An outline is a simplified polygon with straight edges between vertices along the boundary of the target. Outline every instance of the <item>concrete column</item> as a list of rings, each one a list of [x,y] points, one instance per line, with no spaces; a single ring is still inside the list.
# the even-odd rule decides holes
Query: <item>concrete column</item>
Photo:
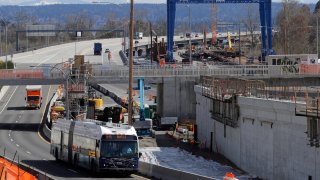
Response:
[[[157,83],[157,98],[156,96],[157,100],[156,98],[157,102],[157,111],[158,115],[163,116],[163,83],[159,83],[158,85]]]

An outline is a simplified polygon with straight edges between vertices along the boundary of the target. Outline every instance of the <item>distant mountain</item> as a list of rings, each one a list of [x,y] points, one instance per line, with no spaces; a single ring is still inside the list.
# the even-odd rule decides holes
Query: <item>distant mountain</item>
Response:
[[[30,14],[36,18],[42,23],[55,22],[64,22],[68,16],[84,12],[93,17],[98,22],[104,22],[108,15],[113,14],[116,18],[120,19],[125,17],[129,18],[129,4],[114,5],[110,4],[65,4],[43,5],[39,4],[39,6],[0,6],[0,16],[13,21],[17,19],[16,16],[19,12],[22,12]],[[218,4],[218,17],[220,22],[238,22],[245,19],[248,13],[247,4]],[[135,12],[137,16],[136,19],[141,19],[153,21],[160,19],[166,20],[166,10],[167,12],[166,4],[135,4]],[[190,6],[191,18],[192,23],[197,23],[201,22],[206,23],[210,23],[211,6],[207,4],[195,4]],[[189,10],[187,6],[179,4],[181,5],[177,5],[176,18],[176,23],[184,23],[189,21]],[[272,3],[272,17],[275,17],[282,7],[282,3]],[[40,2],[35,0],[30,0],[26,2],[22,0],[8,0],[7,4],[11,2],[32,3]],[[258,4],[251,4],[254,8],[254,12],[259,19],[259,9]],[[314,4],[309,4],[311,11],[313,11],[315,6]],[[54,0],[41,1],[44,3],[54,2]],[[64,0],[64,2],[71,2],[75,0]],[[144,11],[144,15],[142,16],[138,14]],[[0,0],[0,4],[4,2],[3,0]],[[80,0],[85,2],[89,0]],[[78,0],[77,3],[81,1]],[[56,0],[57,3],[59,0]]]
[[[85,4],[92,3],[92,0],[56,0],[0,0],[0,5],[10,5],[27,6],[42,5],[59,4]],[[113,3],[127,3],[127,1],[125,0],[117,0],[117,1]],[[107,1],[105,2],[114,2],[111,0]]]

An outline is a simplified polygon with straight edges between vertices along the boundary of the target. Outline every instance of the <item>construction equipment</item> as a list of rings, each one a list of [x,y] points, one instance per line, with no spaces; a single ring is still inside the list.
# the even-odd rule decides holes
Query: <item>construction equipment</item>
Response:
[[[144,100],[144,90],[149,88],[144,86],[144,78],[139,78],[138,81],[138,87],[133,89],[139,89],[140,93],[140,101],[139,118],[136,118],[134,123],[133,125],[137,132],[138,136],[146,136],[150,137],[153,136],[152,129],[153,125],[152,124],[152,119],[145,118],[144,109],[145,111]]]
[[[231,37],[230,32],[226,33],[228,34],[228,47],[225,47],[225,51],[228,53],[235,53],[235,48],[232,47]]]

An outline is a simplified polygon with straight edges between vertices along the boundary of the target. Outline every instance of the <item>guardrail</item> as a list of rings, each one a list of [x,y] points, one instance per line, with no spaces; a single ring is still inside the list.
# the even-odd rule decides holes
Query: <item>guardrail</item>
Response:
[[[133,76],[136,77],[198,77],[202,75],[207,76],[214,76],[244,77],[242,76],[251,77],[263,78],[278,77],[289,77],[318,76],[320,73],[320,65],[318,69],[304,67],[307,65],[250,65],[206,66],[173,65],[159,66],[158,65],[144,66],[134,66],[133,71]],[[59,71],[51,71],[47,72],[46,70],[38,69],[16,69],[14,70],[0,70],[0,80],[31,79],[47,80],[63,79],[65,78],[63,73]],[[129,69],[125,66],[93,66],[91,77],[124,78],[129,77]]]

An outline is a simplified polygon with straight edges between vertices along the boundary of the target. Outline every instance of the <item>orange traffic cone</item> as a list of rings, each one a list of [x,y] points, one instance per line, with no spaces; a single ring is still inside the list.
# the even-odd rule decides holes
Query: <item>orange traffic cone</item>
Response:
[[[231,172],[226,172],[225,176],[224,176],[223,180],[236,180],[235,175]]]

